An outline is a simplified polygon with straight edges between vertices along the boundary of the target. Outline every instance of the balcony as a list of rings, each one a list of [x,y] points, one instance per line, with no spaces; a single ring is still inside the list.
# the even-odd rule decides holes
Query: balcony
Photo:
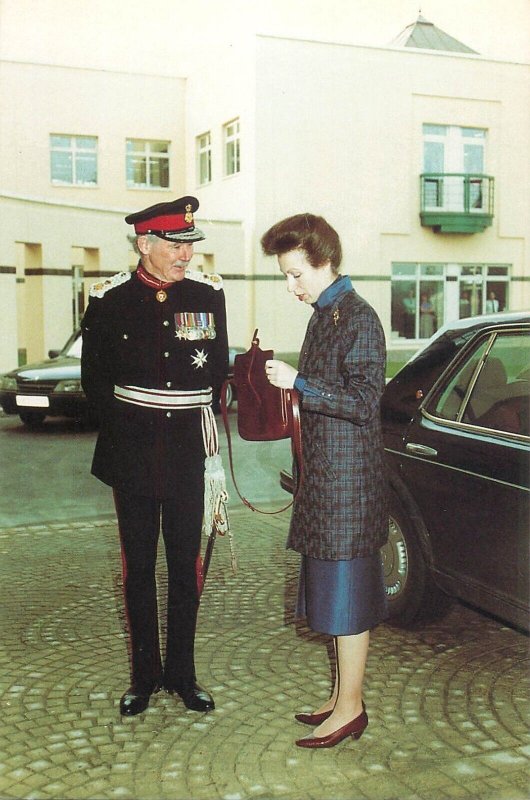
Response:
[[[494,212],[494,178],[483,174],[459,173],[425,173],[420,176],[421,194],[421,209],[420,216],[422,226],[431,227],[435,232],[469,234],[483,231],[492,224]]]

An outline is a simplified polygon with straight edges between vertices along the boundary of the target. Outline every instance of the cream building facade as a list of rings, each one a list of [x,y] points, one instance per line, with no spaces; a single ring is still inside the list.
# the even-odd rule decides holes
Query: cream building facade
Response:
[[[356,288],[380,313],[391,353],[410,353],[443,322],[472,313],[530,308],[530,174],[528,152],[530,137],[530,77],[528,65],[493,59],[451,45],[434,26],[420,19],[408,34],[385,48],[248,33],[244,41],[215,61],[200,59],[186,75],[156,75],[11,60],[0,63],[0,102],[14,111],[0,134],[0,153],[3,169],[0,197],[0,302],[1,306],[0,371],[43,357],[50,348],[58,347],[78,323],[92,281],[135,266],[124,220],[126,213],[191,192],[200,198],[198,222],[208,237],[196,247],[195,268],[219,272],[225,281],[231,343],[246,346],[256,326],[265,345],[283,353],[298,350],[310,310],[289,298],[275,263],[261,254],[259,237],[273,222],[302,210],[324,215],[340,233],[344,249],[343,271],[351,275]],[[425,32],[435,36],[428,47],[413,43]]]

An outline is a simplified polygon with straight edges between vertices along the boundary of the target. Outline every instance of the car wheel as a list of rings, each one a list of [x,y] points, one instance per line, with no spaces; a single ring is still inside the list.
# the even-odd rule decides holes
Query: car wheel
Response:
[[[25,426],[29,428],[34,429],[42,426],[46,415],[42,413],[36,412],[24,412],[19,414],[20,419]]]
[[[421,519],[407,510],[396,492],[393,488],[390,492],[389,535],[387,544],[381,549],[385,586],[389,610],[389,623],[402,627],[412,627],[437,618],[447,611],[450,602],[446,595],[435,585],[421,544],[420,535]]]

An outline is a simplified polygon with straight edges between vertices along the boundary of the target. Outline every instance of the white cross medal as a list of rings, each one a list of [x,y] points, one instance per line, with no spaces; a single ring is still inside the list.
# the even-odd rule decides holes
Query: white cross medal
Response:
[[[200,350],[196,349],[195,351],[195,355],[191,357],[192,363],[196,369],[202,368],[207,361],[207,355],[204,350]]]

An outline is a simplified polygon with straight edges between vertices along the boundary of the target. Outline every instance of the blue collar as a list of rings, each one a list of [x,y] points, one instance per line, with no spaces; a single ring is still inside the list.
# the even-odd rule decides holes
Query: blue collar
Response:
[[[314,309],[322,310],[340,300],[346,293],[353,291],[353,288],[350,277],[346,275],[341,275],[329,286],[321,293],[316,302],[312,305]]]

